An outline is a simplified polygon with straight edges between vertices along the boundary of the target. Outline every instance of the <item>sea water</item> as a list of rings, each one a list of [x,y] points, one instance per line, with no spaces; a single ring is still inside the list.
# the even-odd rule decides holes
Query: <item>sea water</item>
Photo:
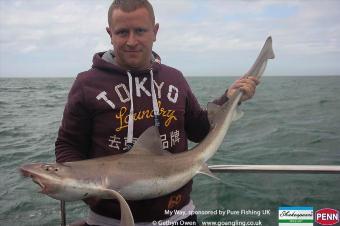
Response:
[[[255,97],[240,106],[245,113],[240,120],[232,124],[224,141],[216,154],[209,160],[208,164],[277,164],[340,165],[340,76],[298,77],[270,77],[266,76],[257,88]],[[74,78],[0,78],[0,225],[60,225],[59,202],[37,192],[38,188],[31,180],[22,178],[18,170],[21,164],[36,162],[54,162],[54,144],[69,89],[73,82]],[[222,180],[220,181],[201,175],[195,177],[192,196],[200,222],[218,222],[222,225],[232,221],[239,226],[244,221],[261,221],[262,225],[278,225],[278,207],[283,206],[312,206],[315,211],[322,208],[340,209],[340,174],[271,174],[249,173],[221,173],[216,175]],[[202,106],[222,94],[235,78],[231,77],[189,77],[187,79],[192,89]],[[84,217],[88,214],[84,204],[79,201],[66,204],[68,223]]]

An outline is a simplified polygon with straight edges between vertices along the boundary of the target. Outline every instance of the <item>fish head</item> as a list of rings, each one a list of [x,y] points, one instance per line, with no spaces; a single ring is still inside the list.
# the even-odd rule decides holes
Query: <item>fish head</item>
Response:
[[[32,164],[27,164],[20,167],[20,171],[23,176],[31,178],[33,182],[39,185],[41,189],[40,193],[46,194],[50,196],[57,193],[61,190],[62,182],[62,172],[65,171],[64,166],[60,164],[38,163],[30,163]]]
[[[71,201],[80,200],[94,195],[100,196],[99,191],[102,187],[89,179],[87,179],[83,169],[81,174],[71,166],[66,163],[51,163],[30,163],[32,164],[27,164],[20,167],[20,171],[23,176],[31,178],[33,182],[39,185],[41,189],[39,192],[47,195],[55,199],[60,200]]]

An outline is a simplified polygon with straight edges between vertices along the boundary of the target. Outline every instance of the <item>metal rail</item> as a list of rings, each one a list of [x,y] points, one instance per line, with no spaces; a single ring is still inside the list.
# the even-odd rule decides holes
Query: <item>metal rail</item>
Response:
[[[61,200],[60,202],[60,206],[61,220],[61,226],[66,226],[66,214],[65,205],[65,201]]]
[[[300,173],[307,174],[340,174],[340,166],[332,165],[211,165],[209,167],[210,171],[218,173],[289,173],[296,174]]]

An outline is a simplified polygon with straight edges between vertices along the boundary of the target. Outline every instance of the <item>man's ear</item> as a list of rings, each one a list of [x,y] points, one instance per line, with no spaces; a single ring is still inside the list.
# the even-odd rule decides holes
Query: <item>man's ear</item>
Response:
[[[153,30],[154,32],[154,40],[152,41],[156,41],[156,37],[159,29],[159,23],[156,23]]]
[[[112,34],[110,28],[108,27],[106,27],[106,30],[110,37],[111,38],[112,38]]]

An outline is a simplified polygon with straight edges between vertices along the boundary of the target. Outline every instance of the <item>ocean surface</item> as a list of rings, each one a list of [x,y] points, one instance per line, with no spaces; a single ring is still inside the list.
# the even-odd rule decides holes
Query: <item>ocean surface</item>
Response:
[[[213,164],[307,164],[340,165],[340,76],[328,77],[305,77],[264,77],[253,99],[240,105],[245,115],[238,121],[233,123],[221,147],[208,163]],[[20,165],[32,162],[54,162],[54,144],[69,89],[74,78],[0,78],[0,225],[60,225],[59,202],[37,192],[38,188],[30,179],[23,179],[18,171]],[[216,175],[222,180],[218,181],[201,175],[195,177],[192,197],[197,210],[203,211],[198,215],[200,221],[254,221],[261,220],[262,225],[278,225],[278,207],[283,206],[312,206],[315,211],[322,208],[340,209],[340,174],[270,174],[248,173],[221,173]],[[231,77],[189,77],[188,81],[202,106],[222,93],[235,78]],[[88,212],[80,201],[67,203],[67,219],[69,223],[85,216]],[[225,216],[204,211],[227,211]],[[230,214],[240,210],[249,211],[238,214]]]

